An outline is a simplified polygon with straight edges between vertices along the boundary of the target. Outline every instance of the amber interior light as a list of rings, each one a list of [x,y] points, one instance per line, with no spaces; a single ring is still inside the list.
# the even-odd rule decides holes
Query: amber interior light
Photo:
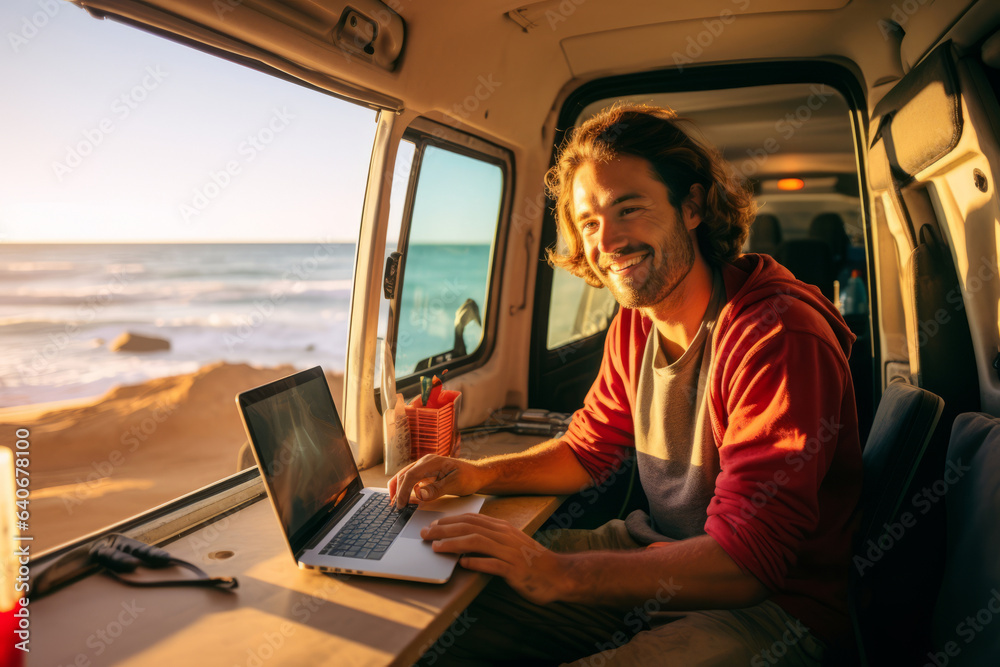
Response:
[[[782,178],[777,181],[777,186],[779,190],[788,191],[800,190],[804,188],[804,180],[797,178]]]

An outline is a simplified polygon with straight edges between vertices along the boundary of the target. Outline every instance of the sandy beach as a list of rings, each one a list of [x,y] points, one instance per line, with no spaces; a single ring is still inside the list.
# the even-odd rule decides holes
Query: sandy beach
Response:
[[[203,367],[195,373],[159,378],[135,385],[114,387],[101,397],[0,409],[0,442],[13,443],[16,429],[30,430],[30,517],[28,535],[34,536],[35,554],[126,518],[237,472],[237,455],[246,438],[234,401],[235,394],[298,370],[289,365],[266,368],[220,362]],[[341,409],[342,378],[339,374],[326,373],[336,403]]]

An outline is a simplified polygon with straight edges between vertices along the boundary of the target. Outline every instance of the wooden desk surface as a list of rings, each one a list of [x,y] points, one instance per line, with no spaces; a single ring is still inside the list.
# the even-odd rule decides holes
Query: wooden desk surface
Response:
[[[327,575],[298,569],[290,556],[269,502],[265,499],[169,544],[170,553],[195,563],[210,574],[237,576],[240,588],[232,592],[186,588],[146,589],[126,586],[104,576],[92,576],[30,605],[32,640],[27,666],[154,665],[253,667],[285,665],[411,665],[456,618],[485,585],[489,577],[458,568],[450,581],[442,586],[345,575]],[[506,519],[527,532],[534,532],[561,502],[555,496],[522,496],[518,497],[489,497],[481,512]],[[497,435],[465,446],[464,456],[471,458],[526,448],[542,439]],[[384,486],[386,479],[379,468],[362,473],[367,486]]]

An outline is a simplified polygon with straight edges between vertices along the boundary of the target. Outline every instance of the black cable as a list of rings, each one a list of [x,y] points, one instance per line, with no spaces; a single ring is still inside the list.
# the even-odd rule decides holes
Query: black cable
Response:
[[[106,573],[123,583],[134,586],[149,587],[192,586],[234,589],[239,585],[235,577],[211,577],[197,566],[184,560],[172,557],[169,553],[154,546],[143,543],[121,534],[110,534],[92,545],[90,551],[91,560],[104,568]],[[162,569],[170,567],[182,567],[196,574],[198,579],[177,579],[154,581],[131,580],[120,574],[133,572],[141,566],[153,569]]]
[[[166,551],[120,534],[111,533],[90,544],[73,549],[49,565],[35,577],[31,587],[31,598],[37,599],[96,571],[103,572],[127,585],[143,587],[174,587],[187,586],[216,588],[222,590],[231,590],[239,587],[236,577],[211,577],[197,566],[178,558],[174,558]],[[178,567],[186,569],[197,575],[196,579],[175,579],[152,581],[134,580],[121,575],[134,572],[140,568],[159,569]]]

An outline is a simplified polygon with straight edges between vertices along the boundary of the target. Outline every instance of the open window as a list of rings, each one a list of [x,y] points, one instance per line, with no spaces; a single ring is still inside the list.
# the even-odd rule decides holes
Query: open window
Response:
[[[31,533],[39,553],[233,476],[245,435],[232,399],[239,392],[303,368],[322,364],[340,401],[339,378],[344,370],[354,257],[375,130],[375,111],[110,21],[96,21],[74,5],[62,2],[58,25],[0,64],[0,76],[23,94],[0,110],[5,126],[14,128],[0,172],[0,195],[5,203],[0,261],[4,295],[0,307],[0,427],[31,432]]]
[[[552,278],[550,309],[547,325],[546,346],[548,350],[558,350],[606,331],[617,310],[617,304],[609,290],[591,287],[583,280],[564,271],[556,271]]]

